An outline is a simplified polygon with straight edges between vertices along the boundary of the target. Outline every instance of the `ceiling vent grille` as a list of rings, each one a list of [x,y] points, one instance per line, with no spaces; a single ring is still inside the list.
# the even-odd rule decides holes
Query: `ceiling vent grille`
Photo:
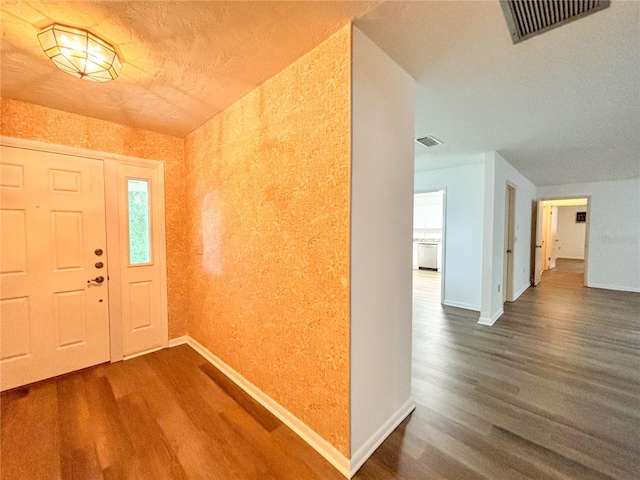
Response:
[[[431,147],[442,144],[443,143],[439,140],[431,136],[427,136],[420,138],[416,139],[417,142],[425,146],[426,147]]]
[[[502,0],[500,1],[514,44],[518,43],[531,37],[603,9],[607,8],[610,4],[610,0]]]

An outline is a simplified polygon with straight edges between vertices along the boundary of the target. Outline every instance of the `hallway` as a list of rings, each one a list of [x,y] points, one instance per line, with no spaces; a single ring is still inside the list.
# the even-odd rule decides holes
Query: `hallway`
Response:
[[[636,478],[640,469],[640,413],[637,406],[640,393],[640,294],[584,288],[579,264],[561,261],[556,269],[545,273],[541,285],[527,290],[516,302],[506,304],[505,313],[492,328],[476,324],[478,313],[439,305],[439,294],[429,291],[429,275],[421,271],[414,272],[413,396],[418,408],[376,452],[357,475],[358,479],[622,479]]]

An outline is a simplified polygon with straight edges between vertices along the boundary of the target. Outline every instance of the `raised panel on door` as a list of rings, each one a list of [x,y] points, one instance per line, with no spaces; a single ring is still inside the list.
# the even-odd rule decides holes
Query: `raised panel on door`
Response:
[[[54,317],[57,333],[57,349],[71,347],[86,344],[87,339],[86,332],[87,322],[85,289],[80,290],[57,292],[54,295]]]
[[[129,302],[130,316],[130,320],[129,331],[134,332],[147,328],[152,328],[154,312],[153,305],[153,290],[154,286],[152,281],[143,281],[141,282],[133,282],[129,284],[129,294],[128,298]]]
[[[30,150],[2,145],[0,196],[2,219],[2,254],[0,261],[2,320],[1,386],[3,390],[82,368],[109,360],[109,334],[108,293],[106,283],[99,285],[89,282],[96,274],[94,249],[106,249],[106,243],[103,164],[97,160]],[[23,307],[16,299],[25,299]]]
[[[62,170],[54,168],[49,168],[50,191],[62,193],[80,193],[81,189],[83,172],[74,170]]]
[[[19,164],[12,164],[4,163],[0,165],[0,189],[9,189],[24,190],[24,166]]]
[[[55,272],[62,272],[66,270],[77,270],[82,269],[84,264],[83,257],[83,253],[85,249],[83,243],[83,213],[80,211],[52,211],[50,217],[53,254],[53,267]]]
[[[27,242],[26,209],[16,209],[0,208],[0,246],[0,275],[4,276],[27,275]]]
[[[17,298],[8,298],[0,300],[0,332],[2,332],[0,339],[0,360],[13,360],[29,356],[31,353],[31,318],[29,304],[29,297],[19,297]]]

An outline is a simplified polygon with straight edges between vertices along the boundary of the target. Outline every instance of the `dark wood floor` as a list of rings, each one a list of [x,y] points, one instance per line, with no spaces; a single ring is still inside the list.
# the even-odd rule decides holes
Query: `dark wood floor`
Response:
[[[517,302],[506,305],[504,316],[492,327],[477,326],[477,313],[440,305],[439,274],[423,270],[414,274],[414,337],[413,396],[418,408],[373,455],[354,478],[363,479],[638,479],[640,470],[640,295],[583,288],[580,265],[559,262],[557,270],[545,272],[541,286],[527,290]],[[344,478],[290,430],[244,394],[189,347],[181,346],[124,362],[100,366],[2,394],[0,479],[249,479],[336,480]]]
[[[191,479],[345,480],[343,476],[288,428],[253,400],[187,345],[183,345],[119,363],[94,367],[2,394],[0,478],[4,480],[76,479],[81,480],[106,479],[132,479],[140,480]]]
[[[415,411],[376,452],[355,477],[360,480],[377,479],[640,479],[640,294],[583,288],[582,262],[559,260],[555,270],[545,272],[540,286],[528,289],[516,302],[506,304],[505,313],[492,328],[476,325],[477,313],[440,305],[439,279],[437,273],[422,271],[414,273],[413,397],[418,405]]]

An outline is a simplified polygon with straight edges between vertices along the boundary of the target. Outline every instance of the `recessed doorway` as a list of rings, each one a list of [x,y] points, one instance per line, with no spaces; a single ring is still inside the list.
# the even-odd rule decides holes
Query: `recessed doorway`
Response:
[[[446,192],[445,189],[414,194],[413,256],[414,285],[420,284],[430,298],[442,304],[444,297],[446,218]]]
[[[586,197],[574,198],[544,199],[538,200],[535,250],[534,255],[535,259],[534,286],[546,277],[545,273],[558,270],[556,276],[568,275],[572,277],[571,283],[576,283],[576,276],[580,277],[579,281],[580,285],[587,285],[588,269],[588,236],[590,212],[590,199]]]
[[[0,303],[0,328],[2,332],[0,350],[0,390],[6,390],[109,361],[114,362],[168,346],[164,209],[164,168],[161,162],[114,155],[62,146],[2,137],[0,149],[0,237],[3,249],[0,261],[0,280],[2,284]]]

